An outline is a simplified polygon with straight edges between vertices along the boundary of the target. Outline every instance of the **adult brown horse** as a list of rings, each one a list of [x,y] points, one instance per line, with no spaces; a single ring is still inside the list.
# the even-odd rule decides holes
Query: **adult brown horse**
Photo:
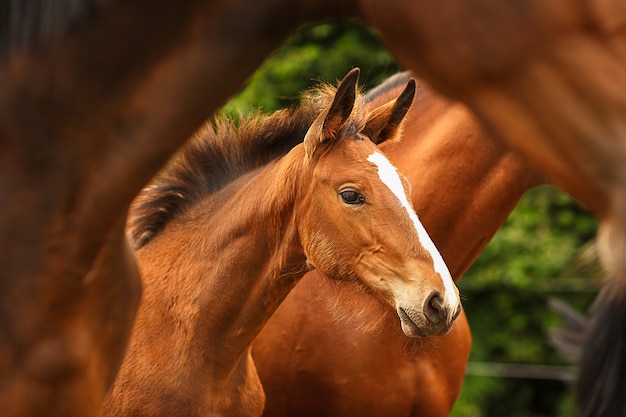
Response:
[[[253,356],[266,393],[265,417],[288,416],[418,416],[443,417],[448,415],[460,391],[471,344],[469,328],[464,314],[457,319],[451,332],[444,336],[424,339],[409,339],[398,330],[393,310],[369,295],[344,284],[320,279],[315,272],[306,275],[284,300],[253,344]],[[462,276],[508,216],[526,191],[544,181],[540,172],[522,156],[506,147],[490,136],[467,108],[436,93],[419,81],[415,101],[407,114],[400,142],[382,144],[381,148],[412,183],[412,201],[456,280]],[[380,105],[399,93],[412,74],[402,73],[392,77],[364,97],[372,107]]]
[[[131,213],[130,231],[138,248],[136,253],[144,283],[144,292],[126,356],[105,406],[105,415],[202,415],[253,416],[261,414],[264,395],[250,355],[251,342],[276,308],[305,272],[313,268],[331,277],[366,287],[397,312],[403,332],[410,337],[445,334],[461,310],[458,293],[443,261],[408,202],[408,184],[368,138],[379,143],[393,138],[413,99],[415,84],[411,80],[396,100],[363,111],[356,96],[357,70],[351,71],[339,85],[335,95],[321,91],[296,111],[280,111],[270,118],[247,121],[237,129],[227,125],[207,126],[140,195]],[[276,157],[281,153],[298,144],[284,156]],[[315,110],[311,105],[328,102]]]
[[[488,0],[354,0],[305,2],[228,0],[224,2],[193,0],[172,4],[142,0],[117,1],[97,0],[4,1],[0,6],[0,84],[1,190],[7,203],[0,207],[1,276],[0,333],[0,406],[5,414],[93,415],[118,366],[138,298],[136,266],[124,249],[123,220],[130,200],[183,141],[223,102],[275,47],[300,24],[333,16],[359,16],[376,26],[400,61],[448,94],[465,101],[501,137],[536,160],[560,184],[576,184],[575,195],[602,218],[602,252],[619,288],[605,294],[616,312],[598,314],[600,328],[609,329],[599,346],[614,346],[614,337],[626,337],[612,317],[626,310],[624,241],[626,237],[624,154],[625,93],[618,88],[626,79],[623,41],[626,6],[621,0],[561,0],[554,2],[515,0],[495,4]],[[597,368],[589,416],[614,400],[623,411],[623,395],[614,389],[626,383],[609,375],[626,375],[620,353]]]

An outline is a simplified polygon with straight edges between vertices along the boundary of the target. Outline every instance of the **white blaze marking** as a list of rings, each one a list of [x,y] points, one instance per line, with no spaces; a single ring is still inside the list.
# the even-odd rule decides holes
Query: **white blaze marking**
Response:
[[[378,152],[374,152],[367,160],[373,163],[378,167],[378,173],[381,180],[392,192],[398,199],[407,212],[414,225],[420,241],[422,245],[430,254],[433,260],[435,271],[439,273],[442,279],[446,293],[446,297],[451,305],[457,305],[455,286],[448,269],[442,257],[410,204],[399,175],[396,169],[385,156]]]

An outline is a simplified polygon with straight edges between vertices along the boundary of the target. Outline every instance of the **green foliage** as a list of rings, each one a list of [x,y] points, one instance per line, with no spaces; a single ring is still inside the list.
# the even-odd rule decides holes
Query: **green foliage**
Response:
[[[597,284],[582,276],[572,276],[576,271],[569,267],[578,255],[579,249],[594,237],[597,222],[583,209],[564,193],[546,185],[530,191],[523,199],[459,284],[474,340],[470,361],[486,362],[555,365],[570,365],[548,342],[549,330],[561,324],[559,318],[549,310],[547,302],[549,296],[556,296],[583,310],[591,303]],[[572,390],[568,382],[515,378],[499,378],[468,375],[452,416],[509,416],[513,417],[566,416],[576,416]]]
[[[524,289],[551,286],[542,281],[549,277],[557,277],[573,260],[581,246],[594,237],[596,226],[596,222],[577,204],[572,201],[566,194],[548,186],[543,186],[529,191],[519,204],[515,211],[507,220],[495,237],[465,276],[471,277],[471,286],[477,287],[500,283],[510,287]]]
[[[596,284],[571,265],[578,259],[580,249],[594,237],[597,222],[566,195],[551,187],[540,187],[528,193],[459,284],[473,335],[471,361],[482,362],[564,365],[565,361],[547,342],[549,330],[561,322],[547,307],[547,296],[556,295],[583,310],[590,304]],[[250,78],[244,88],[223,108],[226,114],[247,113],[254,109],[270,112],[294,103],[301,92],[320,81],[333,82],[341,78],[353,67],[361,67],[360,83],[367,89],[375,86],[400,68],[372,30],[356,22],[330,22],[319,25],[306,27],[297,33]],[[506,416],[513,417],[560,416],[575,416],[571,386],[562,381],[468,375],[452,415],[460,417]]]
[[[350,21],[340,24],[327,23],[306,27],[298,32],[261,67],[247,82],[244,89],[231,100],[223,109],[227,114],[248,113],[253,109],[260,109],[265,112],[271,112],[297,102],[299,94],[321,81],[333,83],[341,79],[351,69],[358,66],[361,70],[359,84],[367,88],[375,86],[388,76],[398,71],[400,68],[388,51],[384,48],[375,32],[371,29],[357,22]]]

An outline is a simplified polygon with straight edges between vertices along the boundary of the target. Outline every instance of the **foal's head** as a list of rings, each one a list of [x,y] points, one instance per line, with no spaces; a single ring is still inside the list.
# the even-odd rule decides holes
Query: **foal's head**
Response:
[[[409,183],[379,150],[376,145],[397,135],[402,120],[412,102],[416,84],[411,80],[399,98],[364,115],[355,103],[358,70],[353,70],[341,82],[332,101],[313,123],[304,139],[305,153],[312,177],[304,189],[298,228],[308,261],[314,267],[328,276],[343,279],[358,279],[397,311],[404,333],[409,336],[441,335],[447,332],[460,311],[460,302],[457,290],[441,257],[412,208]]]

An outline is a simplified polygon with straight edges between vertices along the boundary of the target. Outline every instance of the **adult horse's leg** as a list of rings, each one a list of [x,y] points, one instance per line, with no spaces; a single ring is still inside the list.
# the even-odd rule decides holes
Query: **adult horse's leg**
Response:
[[[94,19],[76,22],[50,39],[34,39],[32,45],[4,45],[0,65],[0,189],[4,200],[0,208],[0,408],[4,415],[98,415],[100,401],[116,372],[125,346],[139,296],[138,276],[124,236],[125,211],[132,198],[183,141],[230,95],[264,58],[296,26],[278,22],[282,12],[275,3],[239,1],[189,1],[175,4],[137,0],[117,3],[102,9]]]

